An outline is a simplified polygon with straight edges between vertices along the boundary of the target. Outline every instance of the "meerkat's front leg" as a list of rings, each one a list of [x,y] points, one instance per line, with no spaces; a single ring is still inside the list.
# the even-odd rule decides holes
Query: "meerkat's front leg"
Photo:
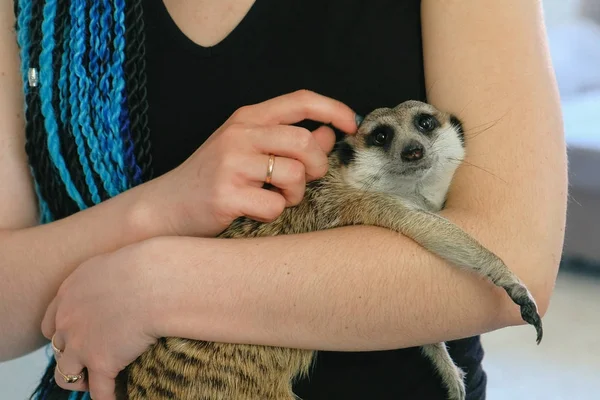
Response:
[[[342,203],[338,210],[341,224],[352,225],[358,224],[378,226],[399,232],[410,238],[432,253],[460,267],[473,271],[489,280],[496,285],[503,288],[514,302],[520,306],[522,319],[535,327],[537,334],[537,344],[541,341],[543,334],[542,322],[535,301],[527,288],[499,257],[487,249],[456,225],[439,215],[418,208],[399,199],[375,193],[366,193],[354,199]]]

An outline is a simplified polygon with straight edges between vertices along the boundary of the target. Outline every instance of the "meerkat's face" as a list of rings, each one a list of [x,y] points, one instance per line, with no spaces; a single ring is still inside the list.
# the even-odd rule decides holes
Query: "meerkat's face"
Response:
[[[464,157],[464,138],[462,124],[455,116],[440,111],[428,104],[416,101],[407,101],[393,108],[380,108],[366,116],[355,135],[349,135],[338,146],[337,152],[344,178],[354,186],[364,190],[376,190],[400,195],[415,189],[415,185],[433,185],[432,190],[445,189],[437,186],[449,186],[451,177]]]

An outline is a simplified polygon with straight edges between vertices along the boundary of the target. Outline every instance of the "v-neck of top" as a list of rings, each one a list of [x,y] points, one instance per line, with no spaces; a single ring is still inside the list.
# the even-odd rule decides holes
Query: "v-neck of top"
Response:
[[[214,45],[210,46],[205,46],[196,42],[183,32],[172,16],[163,0],[153,0],[156,4],[154,8],[157,19],[163,21],[162,25],[165,29],[164,34],[173,39],[174,45],[182,46],[182,49],[195,55],[207,57],[216,56],[224,53],[231,49],[240,47],[259,30],[269,21],[265,19],[265,10],[268,9],[268,0],[255,0],[247,12],[237,25],[220,41]]]

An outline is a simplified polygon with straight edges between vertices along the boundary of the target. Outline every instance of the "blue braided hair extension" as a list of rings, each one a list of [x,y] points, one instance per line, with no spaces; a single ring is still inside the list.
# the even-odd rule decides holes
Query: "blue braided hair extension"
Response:
[[[145,63],[145,34],[142,0],[28,0],[14,0],[17,36],[19,46],[23,84],[26,140],[25,147],[38,201],[40,223],[51,223],[93,206],[151,179],[153,175],[148,126]],[[40,400],[89,400],[89,393],[67,391],[59,387],[54,380],[55,359],[50,355],[48,366],[31,399]]]
[[[57,81],[59,98],[54,100],[54,104],[58,105],[60,112],[60,122],[65,133],[61,136],[66,158],[69,162],[69,169],[75,178],[77,187],[82,188],[82,192],[87,204],[98,204],[101,200],[92,168],[90,168],[89,161],[84,142],[78,126],[70,123],[72,116],[78,114],[78,107],[77,103],[73,108],[69,108],[69,99],[70,77],[69,70],[71,63],[70,57],[71,49],[69,38],[72,32],[71,20],[68,16],[70,11],[68,2],[60,1],[59,6],[60,11],[57,16],[62,23],[57,23],[57,45],[60,52],[56,54],[56,61],[61,63],[54,67]]]
[[[39,77],[41,107],[47,136],[47,142],[48,152],[53,163],[60,176],[69,195],[76,203],[79,208],[83,209],[87,208],[80,193],[72,181],[71,175],[67,169],[60,147],[58,127],[56,120],[55,111],[52,102],[53,79],[52,62],[55,45],[55,20],[57,8],[57,0],[50,0],[45,2],[43,13],[42,32],[42,49],[39,61],[40,68],[39,73]],[[50,68],[42,68],[46,66],[50,66]]]
[[[126,168],[124,162],[124,151],[123,140],[126,133],[120,123],[122,115],[122,110],[125,103],[124,89],[125,89],[124,69],[125,51],[125,0],[114,0],[114,28],[112,62],[110,68],[110,72],[112,76],[112,85],[110,95],[110,102],[109,125],[112,134],[111,139],[110,153],[113,161],[118,167],[118,176],[121,190],[126,190],[129,184],[125,172]]]
[[[71,2],[70,15],[73,22],[70,39],[71,43],[71,52],[70,83],[71,89],[69,101],[73,111],[72,118],[72,125],[83,137],[89,150],[89,156],[96,172],[99,176],[104,188],[110,198],[119,193],[114,184],[116,168],[110,161],[107,136],[104,128],[109,121],[102,121],[98,124],[92,125],[92,119],[91,114],[97,115],[95,108],[90,103],[90,93],[93,89],[88,74],[93,66],[84,66],[84,57],[87,44],[85,40],[87,31],[86,22],[86,0],[76,0]],[[97,117],[102,118],[102,114]]]

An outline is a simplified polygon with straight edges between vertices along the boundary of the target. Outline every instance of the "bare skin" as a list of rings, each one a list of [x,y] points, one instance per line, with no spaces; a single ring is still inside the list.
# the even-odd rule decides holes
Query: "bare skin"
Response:
[[[143,341],[156,336],[178,336],[204,340],[253,343],[316,349],[365,350],[405,347],[450,340],[523,323],[518,310],[501,290],[434,257],[413,242],[379,228],[356,227],[292,236],[231,241],[206,238],[159,238],[128,247],[123,246],[166,234],[165,219],[163,204],[149,202],[159,184],[125,194],[94,209],[44,227],[35,227],[35,204],[22,149],[23,135],[16,52],[13,42],[10,4],[3,4],[0,13],[0,52],[16,55],[0,59],[0,227],[0,270],[4,278],[0,283],[1,359],[11,359],[45,343],[38,330],[52,296],[62,287],[47,313],[43,333],[48,337],[58,328],[68,352],[70,340],[92,344],[72,351],[70,367],[91,366],[90,384],[95,399],[110,399],[111,380],[122,363],[143,350]],[[423,0],[424,51],[429,102],[440,108],[457,114],[465,123],[467,134],[467,161],[492,173],[466,166],[458,171],[443,214],[501,257],[531,290],[542,316],[547,311],[563,244],[567,193],[566,156],[558,98],[545,42],[539,2],[512,0]],[[132,312],[119,321],[143,330],[142,339],[123,348],[124,329],[102,338],[86,335],[81,320],[98,327],[119,313],[119,304]],[[137,285],[164,301],[144,303],[147,293],[131,299],[132,278],[109,282],[107,270],[128,276],[128,270],[138,273]],[[94,300],[81,310],[87,318],[75,318],[66,326],[72,302],[93,295],[80,289],[95,282]],[[173,14],[178,25],[199,44],[220,41],[194,31],[194,24]],[[352,111],[341,107],[335,113],[339,124],[353,131]],[[494,126],[476,138],[468,138],[479,126],[498,120]],[[105,354],[93,353],[94,345],[114,350]],[[218,2],[194,2],[198,8]],[[189,282],[204,282],[201,291]],[[327,144],[327,132],[321,132],[322,143]],[[174,11],[175,0],[166,4]],[[126,228],[118,236],[117,227]],[[267,290],[265,280],[272,282]]]

